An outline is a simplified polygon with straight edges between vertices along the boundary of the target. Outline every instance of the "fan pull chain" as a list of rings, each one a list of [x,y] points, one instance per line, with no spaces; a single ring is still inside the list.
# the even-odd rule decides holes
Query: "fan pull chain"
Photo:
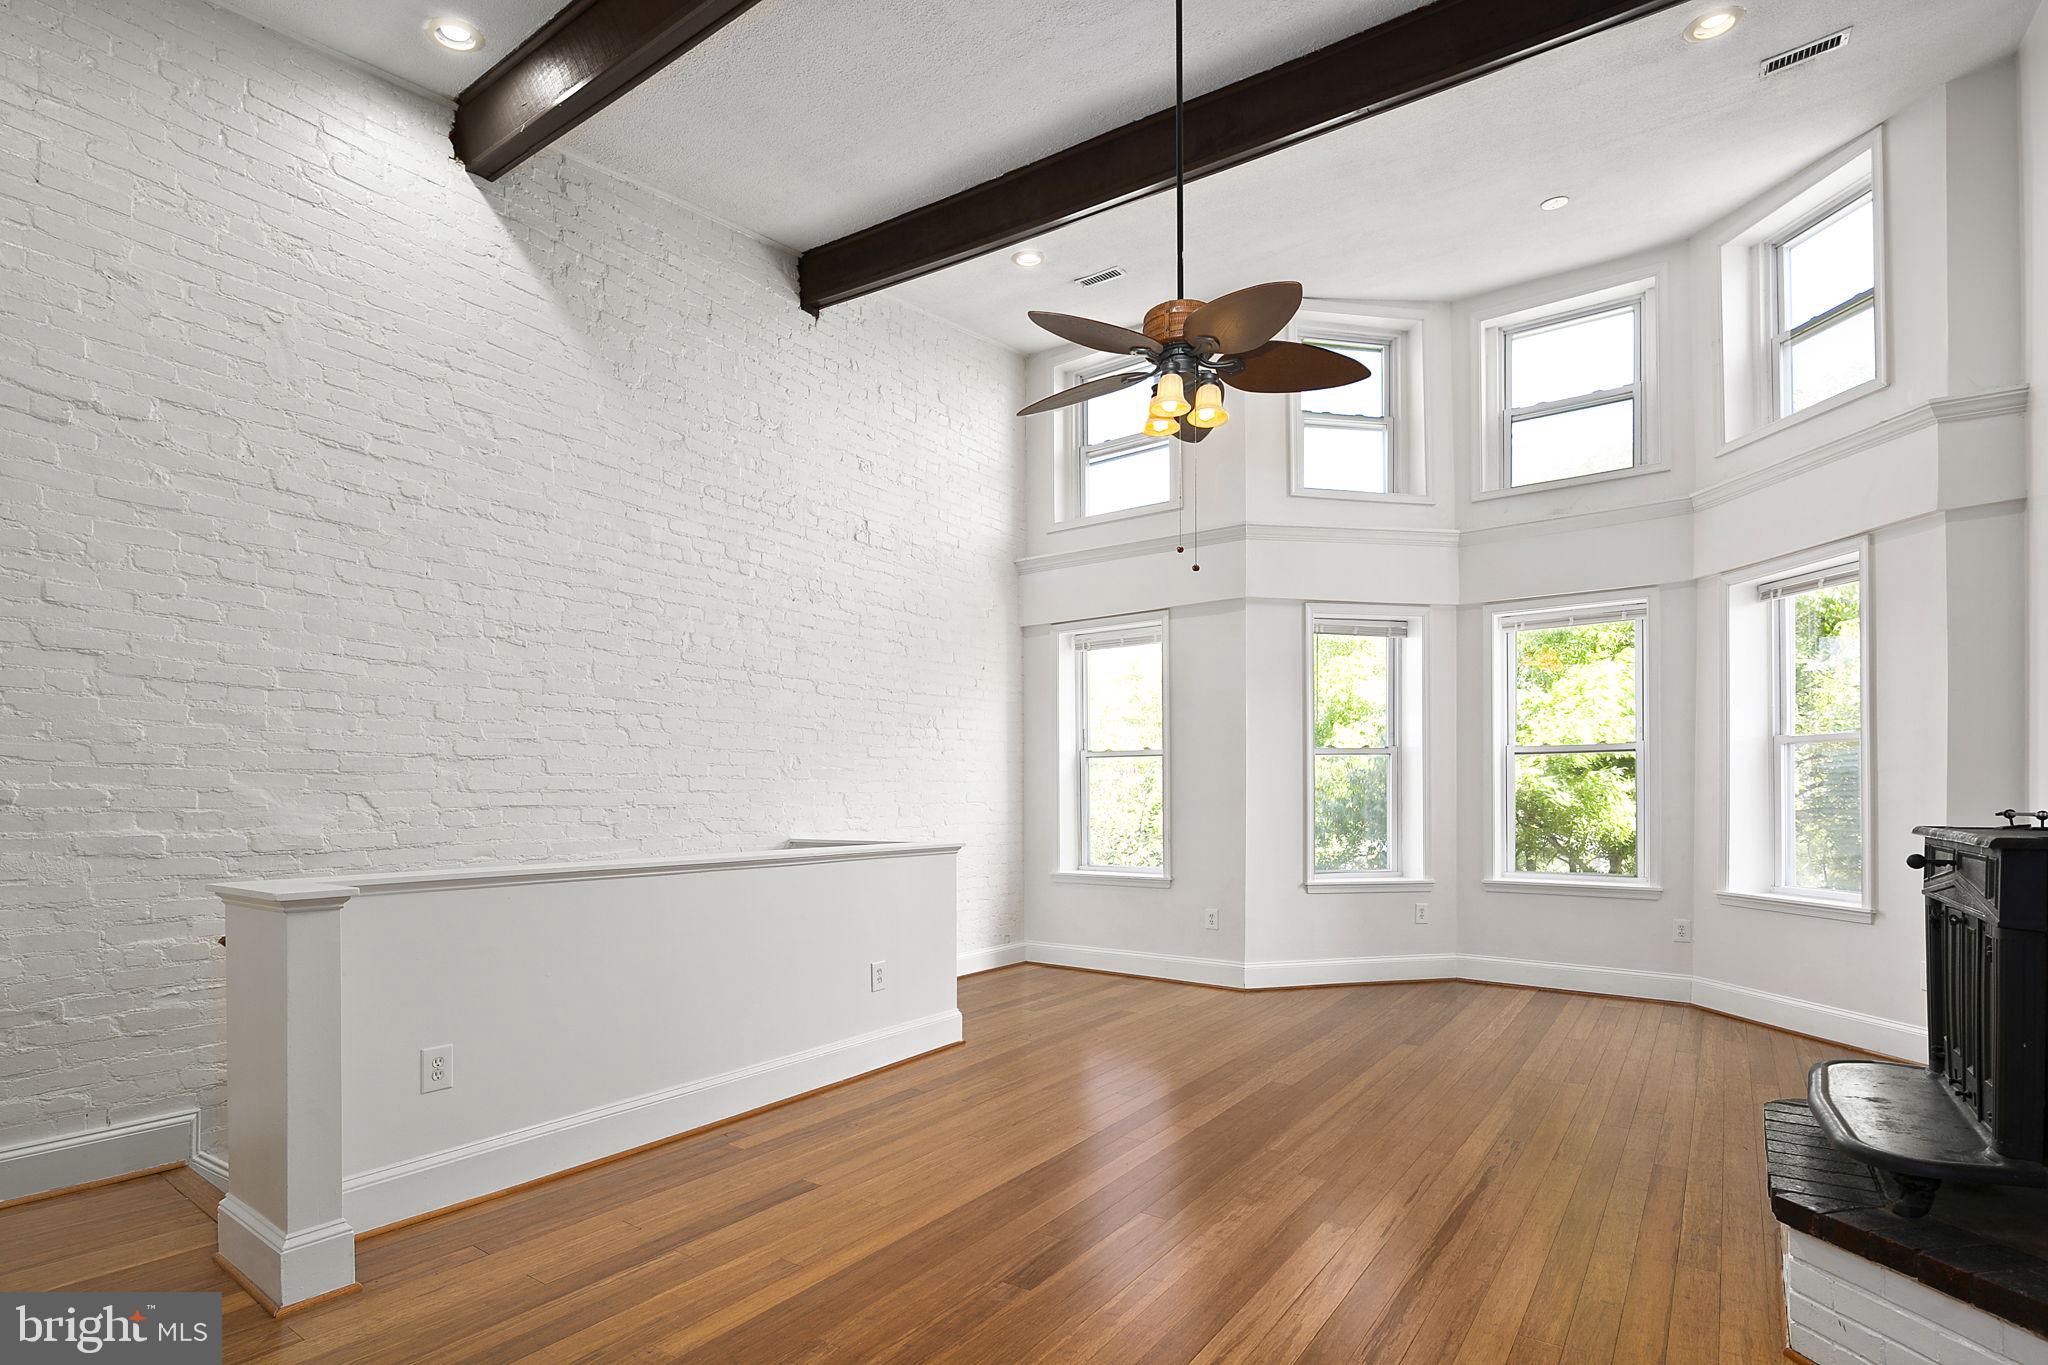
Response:
[[[1193,549],[1192,572],[1199,572],[1201,567],[1199,563],[1199,512],[1198,501],[1199,481],[1195,454],[1197,447],[1192,443],[1187,446],[1190,514],[1192,523],[1192,534],[1190,538]]]

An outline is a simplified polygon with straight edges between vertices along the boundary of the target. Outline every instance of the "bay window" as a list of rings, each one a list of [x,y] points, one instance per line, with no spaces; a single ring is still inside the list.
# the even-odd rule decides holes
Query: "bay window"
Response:
[[[1865,184],[1799,221],[1770,246],[1773,318],[1770,339],[1778,416],[1788,416],[1832,396],[1873,380],[1877,374],[1877,329],[1875,204],[1872,190]]]
[[[1795,895],[1860,901],[1863,893],[1863,728],[1860,570],[1853,562],[1766,582],[1757,589],[1768,605],[1771,636],[1771,731],[1776,888]]]
[[[1499,328],[1500,442],[1506,487],[1515,488],[1629,469],[1641,462],[1643,299],[1635,296]]]
[[[1401,773],[1400,656],[1409,632],[1406,621],[1346,619],[1318,616],[1311,619],[1309,664],[1311,717],[1310,770],[1310,881],[1361,878],[1397,872],[1397,792]]]
[[[1166,791],[1165,635],[1163,623],[1155,621],[1073,633],[1070,640],[1073,669],[1075,866],[1079,871],[1164,875],[1166,870]]]

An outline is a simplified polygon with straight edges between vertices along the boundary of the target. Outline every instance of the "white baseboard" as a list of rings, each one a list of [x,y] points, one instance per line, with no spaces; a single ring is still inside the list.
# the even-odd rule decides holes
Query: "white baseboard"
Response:
[[[190,1160],[194,1153],[199,1121],[196,1107],[157,1116],[128,1120],[81,1132],[0,1149],[0,1202],[126,1175]]]
[[[1692,978],[1685,974],[1479,955],[1460,954],[1460,976],[1473,981],[1602,994],[1657,1001],[1690,1001]]]
[[[961,1013],[952,1009],[894,1026],[380,1168],[348,1175],[342,1182],[344,1218],[358,1230],[368,1231],[662,1140],[961,1041],[963,1029]]]
[[[1028,961],[1129,975],[1242,989],[1246,980],[1245,963],[1230,960],[1141,952],[1076,945],[1032,941],[1026,945]]]
[[[230,1194],[217,1207],[219,1254],[244,1275],[280,1308],[355,1284],[354,1229],[344,1220],[334,1220],[288,1235],[240,1199]]]
[[[224,1193],[229,1187],[228,1161],[223,1157],[204,1150],[196,1150],[188,1160],[188,1167]]]
[[[1924,1062],[1928,1052],[1926,1027],[1702,978],[1694,978],[1692,1000],[1703,1007],[1753,1021],[1909,1061]]]
[[[1313,985],[1357,984],[1458,978],[1462,974],[1458,955],[1447,953],[1365,957],[1257,961],[1244,964],[1244,985],[1251,990]]]
[[[972,950],[958,954],[957,976],[963,977],[1026,961],[1026,944],[1017,943]]]

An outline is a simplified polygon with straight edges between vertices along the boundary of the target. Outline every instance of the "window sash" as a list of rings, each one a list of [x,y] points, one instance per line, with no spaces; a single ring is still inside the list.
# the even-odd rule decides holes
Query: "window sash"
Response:
[[[1789,250],[1824,229],[1838,217],[1852,211],[1868,198],[1875,205],[1873,182],[1865,181],[1832,199],[1793,225],[1785,234],[1771,242],[1764,331],[1770,356],[1769,375],[1774,389],[1773,405],[1778,417],[1791,416],[1790,354],[1794,345],[1876,308],[1876,260],[1873,252],[1873,285],[1841,300],[1806,319],[1780,327],[1786,288],[1787,254]],[[1873,212],[1873,234],[1877,231]]]
[[[1075,684],[1075,810],[1079,819],[1075,834],[1075,866],[1082,871],[1119,872],[1164,878],[1167,874],[1167,847],[1170,800],[1165,743],[1168,725],[1165,631],[1158,625],[1096,631],[1071,637]],[[1120,749],[1090,749],[1086,719],[1089,713],[1087,656],[1090,650],[1153,644],[1160,649],[1161,742],[1158,748]],[[1122,760],[1157,759],[1160,765],[1160,862],[1158,868],[1094,863],[1091,854],[1091,764],[1099,760]]]
[[[1643,364],[1643,297],[1638,296],[1618,302],[1608,301],[1500,329],[1501,379],[1500,395],[1503,412],[1508,419],[1546,415],[1640,396]],[[1633,337],[1634,378],[1628,385],[1517,407],[1512,402],[1514,340],[1563,329],[1594,318],[1624,312],[1630,314]]]
[[[1648,848],[1649,825],[1647,691],[1645,684],[1648,652],[1647,603],[1594,604],[1498,619],[1497,661],[1502,691],[1501,797],[1498,809],[1497,874],[1500,879],[1596,885],[1646,882],[1649,877]],[[1517,865],[1516,782],[1519,760],[1526,756],[1582,753],[1624,753],[1633,755],[1635,764],[1635,874],[1523,872]],[[1531,745],[1517,743],[1519,700],[1517,635],[1524,630],[1625,621],[1635,622],[1634,705],[1635,735],[1634,740],[1564,745]]]
[[[1309,744],[1305,775],[1307,816],[1305,853],[1308,880],[1313,883],[1371,880],[1402,876],[1402,805],[1400,794],[1404,771],[1404,758],[1399,740],[1402,715],[1401,689],[1404,643],[1410,632],[1407,621],[1357,620],[1318,617],[1311,620],[1307,656],[1308,674],[1307,715]],[[1388,761],[1386,815],[1388,866],[1382,869],[1326,870],[1316,868],[1317,821],[1315,760],[1320,757],[1385,757]],[[1388,642],[1387,683],[1387,736],[1387,745],[1354,748],[1318,745],[1314,740],[1317,719],[1316,638],[1321,635],[1386,638]]]
[[[1800,886],[1797,881],[1796,789],[1790,774],[1798,749],[1821,743],[1853,741],[1857,746],[1861,784],[1859,792],[1859,842],[1866,860],[1864,870],[1865,889],[1870,884],[1868,867],[1869,775],[1864,759],[1863,675],[1867,672],[1865,653],[1859,644],[1858,729],[1832,732],[1798,732],[1792,728],[1796,721],[1794,623],[1795,600],[1802,593],[1861,579],[1861,561],[1798,573],[1759,586],[1759,593],[1770,598],[1771,727],[1774,851],[1774,890],[1803,898],[1861,904],[1865,893]]]
[[[1087,520],[1088,480],[1098,464],[1159,448],[1165,449],[1168,463],[1165,494],[1159,500],[1093,516],[1120,516],[1143,509],[1165,506],[1174,502],[1178,485],[1178,459],[1174,440],[1146,434],[1142,429],[1132,434],[1089,443],[1087,403],[1075,404],[1069,414],[1068,441],[1071,447],[1072,492],[1061,499],[1071,498],[1071,512],[1065,514],[1068,520]],[[1117,360],[1067,371],[1064,376],[1069,386],[1133,370],[1132,357],[1124,357]]]
[[[1399,391],[1397,381],[1399,336],[1383,334],[1346,332],[1340,328],[1296,333],[1302,343],[1356,349],[1376,349],[1381,357],[1375,371],[1381,385],[1381,416],[1319,412],[1313,406],[1315,390],[1296,395],[1295,474],[1297,491],[1313,495],[1327,494],[1345,497],[1380,497],[1400,491],[1401,456],[1396,446],[1399,415]],[[1384,493],[1375,493],[1308,483],[1304,433],[1313,428],[1380,431],[1385,437]]]

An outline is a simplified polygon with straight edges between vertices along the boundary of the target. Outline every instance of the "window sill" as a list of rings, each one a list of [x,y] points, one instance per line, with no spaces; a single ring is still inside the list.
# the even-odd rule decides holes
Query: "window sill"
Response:
[[[1165,501],[1090,516],[1076,517],[1056,520],[1050,529],[1051,533],[1176,512],[1182,508],[1182,500],[1178,495]]]
[[[1152,888],[1163,888],[1171,886],[1171,876],[1153,873],[1074,870],[1062,870],[1051,873],[1052,881],[1059,882],[1108,886],[1138,886]]]
[[[1349,878],[1325,877],[1301,883],[1299,887],[1316,896],[1335,896],[1368,890],[1428,890],[1437,884],[1435,876],[1356,876]]]
[[[1843,922],[1873,924],[1876,914],[1874,907],[1853,903],[1818,899],[1779,893],[1720,890],[1716,899],[1727,905]]]
[[[1317,488],[1297,484],[1290,488],[1290,496],[1314,500],[1328,500],[1415,505],[1434,505],[1436,500],[1429,492],[1378,492]]]
[[[1881,376],[1843,391],[1797,412],[1774,419],[1727,439],[1715,453],[1717,458],[1731,454],[1748,446],[1888,388],[1889,378]]]
[[[1550,491],[1571,489],[1586,485],[1670,472],[1669,464],[1656,463],[1635,465],[1627,468],[1534,483],[1482,489],[1470,495],[1473,503]]]
[[[1485,889],[1496,892],[1532,892],[1543,894],[1647,900],[1661,898],[1664,890],[1660,885],[1625,879],[1545,879],[1514,877],[1488,877],[1481,881]]]

